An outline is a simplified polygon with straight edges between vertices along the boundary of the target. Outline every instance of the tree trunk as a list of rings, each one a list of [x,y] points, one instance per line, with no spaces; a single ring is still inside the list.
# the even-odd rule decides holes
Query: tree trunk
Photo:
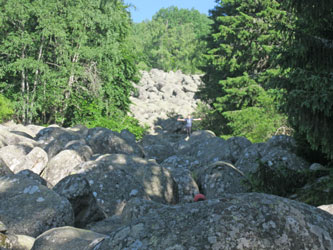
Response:
[[[30,108],[31,113],[29,117],[29,123],[31,123],[33,118],[33,116],[32,112],[34,108],[34,101],[36,97],[36,92],[38,80],[39,71],[38,67],[35,72],[35,77],[33,85],[32,95],[31,99]],[[42,55],[43,51],[44,37],[42,37],[42,41],[39,49],[39,53],[38,55],[37,62],[40,62]]]
[[[26,124],[27,110],[25,95],[26,93],[26,77],[25,70],[24,67],[21,71],[21,92],[23,105],[22,106],[22,121],[25,125]],[[21,59],[23,59],[25,58],[25,54],[26,46],[24,46],[22,50]]]

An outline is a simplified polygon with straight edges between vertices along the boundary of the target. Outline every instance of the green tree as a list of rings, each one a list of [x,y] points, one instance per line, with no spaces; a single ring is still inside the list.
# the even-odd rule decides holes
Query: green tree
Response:
[[[132,81],[137,81],[137,71],[129,37],[131,30],[131,22],[130,17],[122,0],[83,0],[79,1],[51,0],[18,0],[0,1],[0,22],[1,26],[0,35],[0,83],[5,95],[14,101],[18,120],[24,123],[36,123],[47,124],[56,122],[61,125],[68,126],[78,123],[84,123],[86,118],[90,118],[89,112],[84,112],[92,106],[97,109],[100,116],[111,120],[116,118],[112,115],[117,111],[121,111],[124,117],[128,110],[130,93],[132,88]]]
[[[10,101],[2,95],[0,93],[0,123],[4,122],[4,121],[8,120],[12,117],[14,113],[12,105]]]
[[[133,39],[137,43],[136,47],[140,56],[140,64],[143,69],[158,68],[167,71],[174,70],[172,71],[181,70],[185,73],[196,73],[200,72],[199,67],[204,64],[204,58],[203,54],[206,44],[203,38],[209,33],[209,26],[211,22],[207,15],[202,14],[196,10],[179,9],[176,7],[170,7],[168,8],[163,8],[154,15],[151,21],[147,21],[134,25],[134,32]]]
[[[333,2],[321,0],[317,1],[311,0],[307,1],[287,0],[289,13],[296,16],[297,20],[294,27],[284,27],[284,31],[290,38],[287,44],[279,49],[283,52],[281,63],[284,67],[284,71],[282,77],[278,78],[277,85],[287,92],[285,109],[288,115],[290,123],[296,130],[298,137],[308,142],[313,150],[319,150],[326,154],[328,158],[333,159],[333,93],[332,76],[333,54]]]
[[[286,12],[282,10],[278,1],[255,1],[227,0],[213,9],[210,16],[214,21],[211,34],[208,38],[208,63],[203,69],[206,73],[203,78],[205,84],[199,96],[213,107],[215,119],[214,132],[226,136],[245,136],[255,142],[264,141],[275,132],[277,128],[285,123],[285,117],[278,112],[279,107],[278,100],[281,95],[278,91],[267,91],[269,84],[268,71],[274,73],[278,71],[273,64],[275,59],[272,55],[273,48],[282,44],[286,39],[280,31],[272,28],[276,22],[285,22]]]

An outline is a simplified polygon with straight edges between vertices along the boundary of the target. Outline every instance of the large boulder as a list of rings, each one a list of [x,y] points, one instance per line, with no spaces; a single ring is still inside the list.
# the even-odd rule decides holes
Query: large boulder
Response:
[[[126,155],[122,154],[115,154],[107,156],[101,158],[100,161],[108,165],[114,166],[125,171],[133,176],[140,182],[144,189],[151,199],[161,203],[165,203],[174,204],[178,202],[177,189],[177,185],[173,179],[171,173],[166,169],[157,164],[155,160],[146,160],[139,157]]]
[[[102,242],[100,249],[238,249],[242,250],[249,249],[277,249],[281,250],[298,249],[310,249],[314,250],[333,249],[333,216],[317,208],[291,200],[271,195],[254,193],[226,195],[217,200],[210,200],[173,206],[166,206],[155,209],[145,209],[145,216],[138,216],[137,219],[113,232],[110,237]],[[136,211],[140,212],[142,209],[138,208],[131,213]]]
[[[69,225],[73,225],[74,221],[73,211],[71,205],[67,199],[58,195],[58,194],[44,186],[26,177],[19,175],[12,175],[8,176],[0,177],[0,220],[6,225],[8,234],[21,234],[35,237],[47,230],[54,227]]]
[[[201,164],[209,164],[218,161],[229,161],[231,162],[233,158],[230,150],[229,143],[225,140],[221,138],[215,136],[212,132],[208,131],[195,131],[190,137],[187,142],[186,140],[179,144],[179,149],[177,152],[178,155],[185,155],[193,157],[199,160]]]
[[[39,143],[37,142],[30,136],[25,133],[22,133],[12,132],[11,129],[5,126],[0,126],[0,148],[4,146],[13,145],[22,145],[27,146],[32,148],[39,145]]]
[[[101,206],[108,215],[120,214],[123,207],[129,199],[136,197],[140,197],[157,201],[163,203],[168,203],[173,204],[178,202],[178,196],[177,185],[171,175],[170,171],[160,166],[153,160],[147,160],[131,155],[119,154],[103,155],[95,161],[90,161],[77,166],[77,173],[81,173],[85,175],[96,195],[97,200]]]
[[[47,154],[42,148],[38,147],[34,147],[26,156],[26,162],[23,167],[32,171],[37,174],[40,174],[45,168],[47,164],[49,159]]]
[[[88,144],[91,148],[94,153],[103,154],[114,154],[119,153],[132,155],[136,155],[142,157],[144,156],[143,150],[141,149],[133,139],[129,139],[128,135],[126,135],[116,132],[110,130],[105,128],[96,127],[96,128],[89,129],[89,132],[86,138]]]
[[[86,161],[90,160],[93,155],[93,152],[91,148],[87,145],[85,140],[83,139],[79,140],[77,140],[71,141],[66,144],[64,148],[64,150],[72,150],[76,152],[82,159],[82,160]]]
[[[5,123],[2,125],[6,128],[12,133],[24,136],[25,137],[32,139],[36,136],[39,131],[45,127],[29,124],[31,125],[26,125],[26,126],[21,124],[17,124],[12,121],[9,121]]]
[[[60,152],[49,161],[46,168],[44,170],[41,175],[48,183],[52,186],[56,185],[60,180],[73,173],[75,167],[83,162],[84,162],[84,160],[76,151],[72,150],[64,150]]]
[[[0,160],[0,177],[3,176],[13,174],[13,173],[10,169],[4,162],[1,158]]]
[[[0,249],[5,249],[24,250],[31,250],[33,246],[35,239],[35,238],[29,236],[23,235],[8,234],[4,234],[0,233]]]
[[[82,139],[83,135],[79,132],[74,130],[62,128],[56,125],[52,125],[39,131],[35,138],[36,140],[47,153],[50,160],[52,158],[65,148],[68,142]]]
[[[104,239],[108,237],[108,236],[91,231],[67,226],[65,227],[60,227],[49,230],[37,237],[31,250],[46,250],[44,249],[53,250],[60,250],[64,249],[73,250],[92,250],[99,249],[100,244]]]
[[[204,193],[206,197],[210,199],[222,197],[221,196],[226,193],[239,193],[248,192],[249,188],[243,184],[247,179],[244,173],[243,173],[233,165],[231,163],[222,161],[218,161],[207,166],[199,168],[195,173],[197,177],[197,182],[200,187],[201,192]]]
[[[167,158],[175,154],[174,142],[174,138],[170,138],[170,136],[164,135],[145,135],[142,139],[139,144],[141,145],[144,150],[145,154],[145,158],[151,159],[155,159],[158,163],[160,163]]]
[[[164,160],[161,164],[161,166],[169,170],[173,178],[176,182],[178,187],[179,202],[183,203],[184,202],[189,202],[193,201],[194,196],[199,193],[199,188],[194,177],[195,177],[193,173],[190,169],[191,165],[190,164],[194,162],[187,159],[187,160],[178,156],[174,155]]]
[[[301,171],[308,170],[310,166],[310,164],[306,161],[300,157],[296,155],[296,154],[284,149],[278,147],[274,147],[269,150],[265,151],[263,156],[260,160],[263,164],[267,165],[267,166],[275,168],[280,166],[292,171]]]
[[[72,205],[74,213],[75,221],[74,226],[82,228],[89,223],[104,219],[105,217],[104,213],[98,205],[90,186],[87,180],[81,175],[74,174],[66,177],[56,184],[53,190],[60,195],[66,197]]]
[[[243,137],[232,137],[227,140],[227,141],[230,150],[231,158],[232,163],[235,163],[240,157],[245,149],[252,145],[252,144],[247,138]]]
[[[113,216],[105,218],[104,220],[99,221],[88,224],[85,228],[92,231],[103,234],[108,235],[112,233],[124,225],[123,221],[120,215],[113,215]],[[127,206],[126,204],[125,208]]]
[[[88,181],[98,204],[108,216],[119,215],[122,213],[123,208],[128,200],[134,197],[141,197],[145,199],[149,199],[149,197],[141,183],[130,173],[120,167],[115,166],[110,162],[105,161],[98,159],[95,161],[89,161],[83,163],[76,168],[77,173],[81,173]]]
[[[322,205],[318,207],[318,208],[323,210],[333,215],[333,205],[331,204],[329,205]]]
[[[45,179],[44,179],[40,176],[32,171],[28,169],[24,169],[26,170],[21,170],[20,172],[16,173],[16,176],[21,176],[26,177],[40,184],[41,185],[47,186],[47,183]]]
[[[277,136],[273,136],[269,139],[267,141],[265,144],[265,150],[264,148],[263,154],[265,154],[265,151],[269,151],[272,148],[277,148],[277,147],[291,152],[295,153],[297,147],[295,139],[293,137],[285,135],[275,135]]]
[[[265,147],[265,143],[255,143],[244,149],[244,150],[237,161],[236,160],[235,167],[236,167],[241,171],[246,174],[254,173],[257,169],[259,164],[259,160],[263,157],[261,153]]]
[[[27,168],[25,166],[26,162],[26,154],[32,150],[32,148],[26,146],[20,145],[9,145],[4,147],[0,148],[0,158],[5,165],[12,171],[15,173]]]

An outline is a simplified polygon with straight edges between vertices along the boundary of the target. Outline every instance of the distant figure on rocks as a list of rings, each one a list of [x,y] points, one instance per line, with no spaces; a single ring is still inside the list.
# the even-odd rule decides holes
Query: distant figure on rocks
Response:
[[[192,122],[198,120],[203,120],[200,118],[192,118],[191,115],[188,115],[188,117],[184,119],[178,118],[177,121],[185,121],[186,123],[185,127],[186,127],[187,134],[188,138],[191,134],[192,132]]]
[[[200,193],[196,194],[194,198],[194,202],[202,201],[206,200],[206,199],[205,195],[204,195]]]

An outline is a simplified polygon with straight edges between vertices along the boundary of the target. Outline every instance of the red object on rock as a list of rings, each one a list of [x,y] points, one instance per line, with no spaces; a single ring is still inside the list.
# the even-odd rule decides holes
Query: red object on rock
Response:
[[[194,198],[194,202],[206,200],[206,197],[202,194],[198,193],[200,194],[196,194]]]

